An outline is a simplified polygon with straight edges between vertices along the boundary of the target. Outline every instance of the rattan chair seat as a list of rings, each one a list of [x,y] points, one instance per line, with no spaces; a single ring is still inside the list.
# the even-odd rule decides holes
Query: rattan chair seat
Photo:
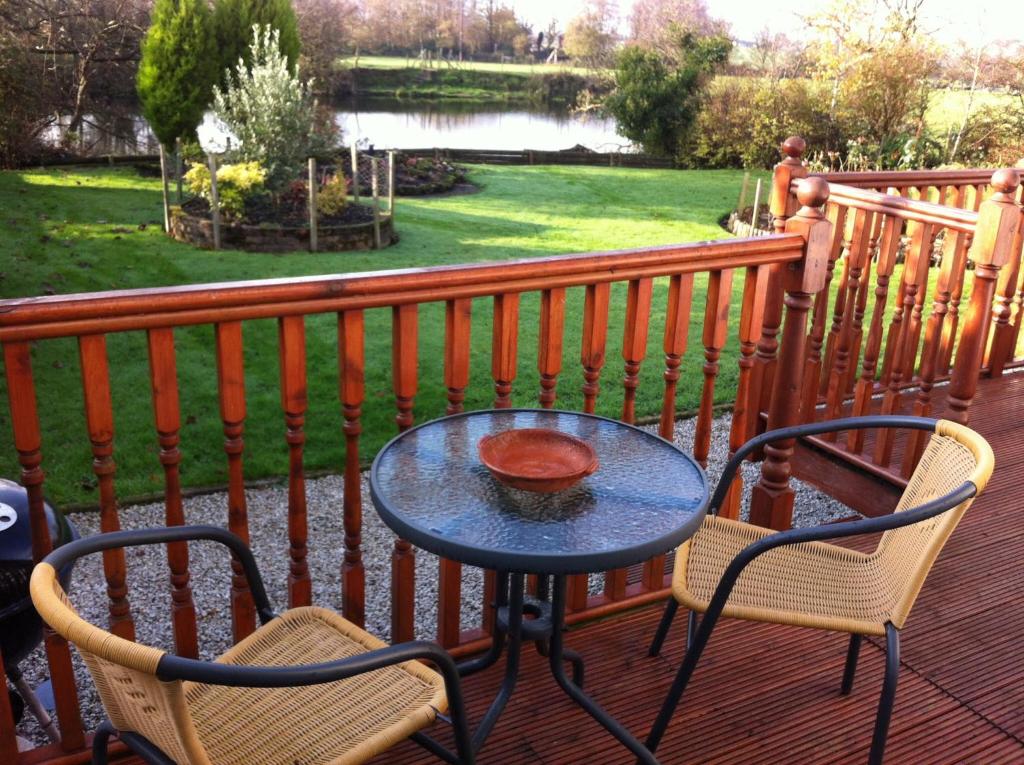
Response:
[[[185,683],[185,696],[200,740],[214,765],[346,765],[365,761],[433,722],[437,714],[448,707],[442,677],[418,662],[408,662],[332,683],[292,688],[243,688]],[[293,609],[264,626],[224,654],[218,661],[240,665],[290,666],[339,660],[387,645],[329,610],[310,607]]]

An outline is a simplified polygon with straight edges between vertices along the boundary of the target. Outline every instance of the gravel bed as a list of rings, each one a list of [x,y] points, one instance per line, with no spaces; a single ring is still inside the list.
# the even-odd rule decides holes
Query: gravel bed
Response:
[[[343,483],[340,476],[330,476],[306,482],[309,532],[308,563],[313,584],[314,603],[341,610],[342,510]],[[230,645],[229,558],[220,546],[202,542],[189,545],[191,582],[196,607],[202,657],[215,657]],[[265,580],[271,601],[280,610],[287,605],[288,543],[286,520],[287,488],[285,484],[247,491],[251,543]],[[166,560],[162,547],[127,549],[130,600],[139,642],[173,649]],[[373,508],[364,474],[363,558],[366,571],[366,629],[387,641],[390,636],[390,559],[395,535],[382,523]],[[76,565],[71,599],[85,619],[101,625],[107,624],[107,597],[100,556],[92,556]],[[416,637],[432,638],[436,631],[437,557],[419,550],[417,554]],[[855,515],[854,511],[809,486],[793,481],[797,493],[794,526],[807,526]],[[215,493],[185,500],[185,514],[189,523],[225,525],[226,493]],[[462,622],[465,628],[480,624],[483,577],[478,569],[463,568]],[[72,651],[86,729],[93,729],[104,717],[101,706],[80,657]],[[707,474],[714,487],[728,456],[728,435],[731,415],[723,415],[714,421]],[[164,524],[162,503],[121,508],[122,527],[128,529]],[[27,679],[34,687],[46,679],[46,666],[42,651],[38,650],[22,665]],[[686,451],[692,450],[696,420],[678,421],[675,431],[675,442]],[[83,535],[98,533],[98,513],[79,513],[71,517]],[[46,742],[34,719],[27,713],[18,733],[34,743]],[[756,482],[760,466],[748,463],[743,466],[745,509],[751,486]],[[591,589],[600,590],[601,576],[591,577]]]

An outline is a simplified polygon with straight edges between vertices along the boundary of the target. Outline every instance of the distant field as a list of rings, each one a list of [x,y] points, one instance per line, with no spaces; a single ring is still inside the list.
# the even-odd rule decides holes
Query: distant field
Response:
[[[356,67],[385,69],[424,68],[440,70],[466,70],[527,75],[557,72],[567,72],[584,75],[592,73],[590,69],[564,64],[524,64],[468,61],[457,62],[437,61],[425,62],[413,57],[359,56],[342,58],[339,63],[347,67]]]
[[[969,91],[963,90],[944,89],[935,91],[932,95],[930,104],[925,116],[927,124],[934,130],[944,130],[950,126],[958,126],[962,120],[970,95]],[[1011,104],[1017,97],[1011,94],[979,91],[974,94],[974,110],[984,107],[997,107]]]

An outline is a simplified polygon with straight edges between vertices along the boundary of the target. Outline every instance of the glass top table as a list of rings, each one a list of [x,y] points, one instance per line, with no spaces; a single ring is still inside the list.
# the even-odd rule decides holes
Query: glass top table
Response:
[[[691,456],[654,434],[614,420],[576,412],[507,409],[464,413],[428,422],[399,434],[379,452],[370,471],[371,497],[383,521],[401,537],[426,550],[449,559],[495,571],[495,626],[490,647],[483,656],[459,664],[460,674],[467,675],[495,664],[508,646],[504,678],[498,694],[471,737],[473,750],[479,750],[512,694],[518,678],[522,641],[534,642],[538,652],[548,658],[552,674],[565,693],[606,728],[644,764],[657,765],[654,755],[583,690],[583,658],[563,645],[568,575],[605,571],[639,563],[674,548],[693,535],[703,521],[708,501],[707,476]],[[514,428],[550,428],[581,438],[595,449],[600,465],[596,471],[565,491],[545,494],[513,489],[497,481],[480,461],[476,445],[483,436]],[[538,575],[538,598],[525,595],[525,574]],[[572,678],[567,675],[563,662],[572,663]]]
[[[402,434],[387,444],[375,459],[371,472],[371,493],[379,514],[394,531],[423,549],[460,562],[490,569],[536,574],[571,574],[604,571],[635,564],[667,551],[689,538],[701,523],[709,495],[704,471],[689,455],[654,434],[617,421],[587,414],[546,410],[497,410],[466,413],[428,422]],[[596,450],[600,468],[568,490],[547,494],[514,489],[498,482],[481,462],[476,447],[481,437],[513,428],[550,428],[581,438]]]

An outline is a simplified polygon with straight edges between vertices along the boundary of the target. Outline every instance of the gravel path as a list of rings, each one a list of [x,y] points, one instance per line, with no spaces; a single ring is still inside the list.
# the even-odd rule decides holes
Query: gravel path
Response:
[[[340,610],[340,567],[343,547],[342,512],[343,483],[340,476],[330,476],[306,482],[309,532],[308,560],[316,603]],[[212,658],[227,649],[230,640],[229,575],[228,557],[221,547],[210,543],[191,543],[190,548],[191,583],[196,604],[202,656]],[[287,602],[288,543],[286,522],[287,488],[283,486],[248,490],[247,495],[251,541],[273,604],[282,610]],[[129,592],[139,642],[172,649],[166,559],[162,547],[127,549]],[[364,473],[363,557],[366,570],[366,628],[387,641],[390,630],[390,559],[394,536],[373,510]],[[75,571],[71,598],[85,619],[105,626],[107,615],[106,588],[99,555],[80,561]],[[437,557],[419,550],[417,554],[416,636],[430,639],[436,631]],[[851,509],[812,488],[794,481],[797,493],[794,526],[808,526],[855,514]],[[226,494],[218,493],[185,500],[185,513],[188,523],[225,524]],[[463,576],[462,624],[467,627],[480,624],[482,572],[466,567]],[[81,694],[82,711],[87,729],[95,728],[104,715],[80,657],[72,651]],[[730,414],[714,420],[708,474],[713,487],[727,459]],[[122,508],[120,516],[124,529],[163,525],[162,503]],[[22,665],[29,682],[36,686],[46,678],[46,665],[39,649]],[[695,419],[677,422],[675,440],[683,449],[692,450]],[[98,532],[98,514],[80,513],[71,518],[84,536]],[[31,715],[27,715],[18,732],[32,742],[45,742]],[[760,466],[748,463],[743,466],[745,485],[744,508]],[[592,587],[600,588],[600,577],[592,577]]]

